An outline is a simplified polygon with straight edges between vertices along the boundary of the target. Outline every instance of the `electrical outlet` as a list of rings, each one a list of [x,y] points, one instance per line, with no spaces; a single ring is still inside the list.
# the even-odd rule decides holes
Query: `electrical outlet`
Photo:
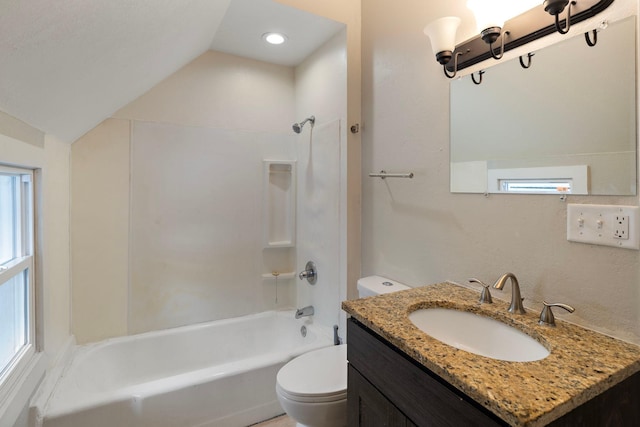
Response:
[[[567,240],[577,242],[640,250],[640,208],[635,206],[598,205],[581,204],[567,204]]]
[[[623,215],[616,215],[614,223],[614,230],[613,237],[616,239],[625,240],[629,240],[629,216]]]

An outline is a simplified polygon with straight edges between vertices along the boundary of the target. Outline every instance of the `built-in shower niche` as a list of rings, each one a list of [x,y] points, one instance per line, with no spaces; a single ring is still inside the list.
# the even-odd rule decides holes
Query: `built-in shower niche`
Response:
[[[277,248],[294,247],[296,243],[295,231],[296,227],[296,162],[288,160],[263,160],[263,166],[264,170],[263,189],[264,202],[263,215],[263,248]]]

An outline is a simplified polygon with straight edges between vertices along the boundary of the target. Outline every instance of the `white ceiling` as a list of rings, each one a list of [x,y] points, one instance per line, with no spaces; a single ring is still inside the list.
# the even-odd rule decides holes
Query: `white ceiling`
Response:
[[[38,0],[0,0],[0,110],[64,141],[72,142],[99,123],[210,48],[279,64],[294,65],[338,31],[341,25],[322,19],[318,22],[306,20],[310,15],[268,0]],[[288,46],[269,47],[267,53],[260,37],[265,31],[282,30],[289,36],[291,53],[284,59],[272,56]],[[263,24],[267,17],[271,25]]]
[[[292,66],[300,64],[308,55],[319,47],[331,37],[344,28],[343,24],[268,0],[233,0],[228,9],[211,45],[211,49],[281,65]],[[270,45],[262,40],[262,35],[269,32],[276,32],[285,34],[288,38],[286,43],[276,46]]]

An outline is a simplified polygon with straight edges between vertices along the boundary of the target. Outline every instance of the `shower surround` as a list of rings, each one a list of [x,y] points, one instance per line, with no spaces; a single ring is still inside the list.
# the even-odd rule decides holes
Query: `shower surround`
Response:
[[[263,266],[262,223],[263,158],[294,159],[293,137],[290,132],[283,134],[189,127],[135,121],[132,134],[131,265],[129,320],[130,332],[137,333],[238,316],[295,305],[295,282],[290,279],[279,279],[279,297],[276,305],[274,283],[270,280],[263,283],[262,274],[273,270],[292,271],[295,266],[287,256],[290,248],[275,249],[284,257],[270,266]]]
[[[340,300],[346,298],[344,234],[345,160],[346,77],[345,36],[343,30],[295,69],[209,51],[89,132],[72,146],[72,188],[73,330],[79,343],[95,342],[107,338],[257,313],[267,310],[315,305],[316,320],[331,325],[338,323]],[[296,247],[263,248],[262,201],[264,160],[296,161],[297,180],[296,211]],[[311,258],[316,260],[321,275],[315,288],[297,281],[296,274]],[[313,114],[317,119],[315,127],[305,126],[299,135],[290,130],[292,121]],[[268,276],[274,271],[279,272],[277,304],[275,280]]]

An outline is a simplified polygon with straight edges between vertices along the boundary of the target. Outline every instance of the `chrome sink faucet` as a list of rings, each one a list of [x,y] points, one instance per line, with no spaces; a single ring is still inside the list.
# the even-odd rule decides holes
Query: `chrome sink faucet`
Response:
[[[508,310],[511,313],[525,314],[525,310],[523,306],[522,302],[524,298],[521,297],[520,289],[518,281],[516,277],[513,273],[506,273],[498,279],[492,287],[502,291],[507,280],[507,279],[511,279],[512,291],[512,295],[511,302],[510,306]]]
[[[297,309],[295,314],[295,318],[298,319],[302,317],[305,317],[314,315],[314,307],[312,306],[307,306],[300,309]]]

